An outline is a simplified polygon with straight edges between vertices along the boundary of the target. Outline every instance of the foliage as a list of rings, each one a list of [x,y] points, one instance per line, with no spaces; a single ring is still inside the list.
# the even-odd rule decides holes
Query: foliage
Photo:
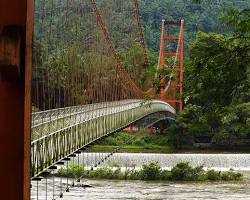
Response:
[[[240,141],[247,138],[250,138],[250,102],[246,103],[245,103],[237,105],[233,105],[225,109],[226,110],[222,113],[221,122],[221,126],[219,132],[213,138],[213,142],[216,144],[225,145],[229,146],[230,145],[239,145],[243,142]]]
[[[146,106],[150,108],[152,104],[152,100],[150,96],[146,94],[146,96],[145,94],[143,100],[140,104],[140,106]]]
[[[130,171],[126,171],[128,172],[124,174],[126,174],[125,179],[126,180],[141,180],[141,175],[140,171],[132,170]]]
[[[167,137],[163,135],[153,135],[137,134],[131,134],[124,132],[120,132],[112,136],[110,136],[104,139],[100,144],[100,145],[104,145],[123,146],[127,145],[142,146],[146,147],[149,145],[158,145],[162,146],[167,145],[168,141]]]
[[[40,111],[37,107],[33,106],[32,107],[32,112],[36,112]]]
[[[145,67],[143,51],[140,44],[136,41],[137,35],[134,17],[131,15],[132,1],[114,1],[110,2],[99,0],[97,2],[114,47],[119,53],[123,63],[137,84],[147,87],[153,85],[159,90],[161,86],[159,82],[159,76],[169,76],[169,73],[157,70],[158,52],[159,48],[161,20],[164,18],[168,20],[185,18],[186,50],[190,43],[190,61],[186,61],[185,74],[185,98],[187,105],[182,113],[177,116],[176,121],[169,129],[169,141],[176,147],[180,147],[186,144],[192,144],[195,138],[201,136],[209,136],[215,144],[229,145],[234,141],[249,138],[249,116],[250,86],[250,1],[232,0],[211,1],[207,0],[181,0],[177,3],[173,0],[140,0],[140,7],[150,63],[149,67]],[[113,86],[119,91],[125,86],[118,82],[117,74],[115,68],[117,64],[110,54],[106,43],[102,37],[101,31],[95,22],[90,4],[86,2],[81,4],[81,15],[70,5],[68,9],[67,21],[60,11],[65,9],[65,3],[57,1],[51,3],[47,1],[36,1],[36,6],[34,42],[34,69],[38,66],[38,73],[33,75],[38,85],[37,91],[47,93],[39,96],[36,102],[45,105],[34,105],[37,109],[58,107],[61,105],[48,105],[56,103],[55,96],[62,98],[59,102],[66,106],[70,104],[83,104],[104,101],[112,101],[113,91],[108,87]],[[160,136],[150,138],[144,137],[139,138],[127,135],[120,135],[108,138],[102,143],[112,145],[144,145],[149,148],[156,144],[165,145],[168,140]],[[65,90],[80,80],[84,83],[79,92],[74,86],[71,90]],[[73,97],[72,102],[66,102],[67,97]],[[42,11],[54,11],[48,15]],[[148,103],[149,98],[145,95],[145,102]],[[223,24],[219,19],[222,14]],[[49,84],[43,84],[45,79]],[[194,35],[198,32],[195,40]]]
[[[207,176],[206,174],[208,180],[212,181],[216,181],[220,180],[220,173],[222,173],[214,170],[208,170],[207,172]]]
[[[177,116],[175,123],[169,127],[168,131],[168,135],[169,141],[174,147],[179,148],[187,144],[192,144],[194,141],[194,137],[207,132],[208,131],[207,122],[204,118],[201,111],[201,107],[196,105],[189,104],[183,111],[183,112],[178,115]]]
[[[115,170],[111,170],[113,169],[106,167],[102,167],[104,168],[97,168],[96,170],[90,171],[86,174],[85,175],[86,178],[90,178],[103,179],[122,179],[123,174],[121,172],[120,168],[119,168]]]
[[[226,25],[231,27],[232,33],[228,34],[209,33],[199,32],[195,42],[191,45],[190,54],[190,61],[186,63],[185,92],[185,97],[187,105],[184,109],[183,113],[178,114],[175,125],[172,125],[169,129],[173,144],[185,144],[189,141],[178,142],[178,137],[188,135],[194,138],[202,136],[206,136],[210,137],[212,142],[217,145],[245,145],[244,140],[250,138],[249,125],[250,79],[250,13],[248,9],[240,11],[234,9],[222,17],[223,21]]]
[[[46,0],[35,2],[35,15],[33,51],[33,65],[34,70],[33,81],[33,89],[37,94],[32,98],[37,98],[34,102],[40,105],[33,105],[42,110],[57,107],[84,104],[95,102],[121,100],[125,94],[122,92],[127,85],[122,81],[123,75],[118,72],[117,60],[107,42],[93,12],[92,4],[87,1],[82,2],[76,6],[74,2],[64,2],[57,0],[53,2]],[[152,81],[148,74],[148,68],[145,64],[144,50],[139,39],[138,29],[134,15],[130,15],[133,9],[133,1],[126,2],[122,0],[109,2],[102,0],[98,0],[97,5],[110,37],[111,42],[120,59],[132,80],[143,89],[148,89]],[[149,51],[150,65],[155,61],[155,52]],[[71,87],[79,84],[81,82],[81,87]],[[61,14],[63,10],[67,11],[65,15]],[[114,89],[118,94],[114,98]],[[60,105],[55,105],[58,101]],[[114,88],[111,91],[110,87]]]
[[[155,180],[159,179],[160,175],[160,172],[161,168],[159,164],[155,163],[151,163],[148,165],[144,164],[142,167],[141,174],[141,178],[144,180]]]
[[[227,171],[229,172],[222,172],[221,175],[221,180],[226,181],[234,180],[235,181],[239,181],[243,179],[243,175],[241,173],[237,173],[232,171]]]
[[[225,33],[223,32],[229,33],[232,29],[225,24],[222,24],[219,19],[222,14],[226,11],[230,10],[235,7],[239,9],[246,8],[250,8],[250,1],[248,0],[243,1],[239,0],[223,0],[219,1],[205,0],[179,0],[177,4],[175,0],[142,0],[140,8],[143,22],[146,41],[148,47],[153,49],[154,51],[158,51],[159,47],[161,23],[162,19],[173,20],[178,20],[184,17],[185,23],[185,44],[186,50],[188,50],[189,45],[195,40],[195,36],[198,31],[206,32]]]
[[[128,50],[124,56],[123,60],[127,70],[131,72],[132,70],[131,78],[136,81],[138,85],[142,85],[146,88],[148,88],[145,84],[146,79],[151,77],[147,77],[146,74],[147,70],[145,70],[145,63],[144,59],[142,59],[144,56],[142,47],[141,47],[138,45],[133,45],[132,47],[128,49]]]
[[[196,167],[194,168],[190,166],[188,162],[181,162],[172,168],[171,172],[171,176],[172,180],[185,181],[191,180],[193,181],[197,180],[201,180],[204,175],[204,171],[202,166]]]
[[[82,165],[70,164],[69,163],[68,167],[66,166],[62,167],[58,170],[58,174],[59,176],[70,177],[81,177],[84,172],[84,167]]]
[[[172,180],[172,175],[171,171],[167,170],[161,170],[160,176],[161,178],[161,180],[166,181]]]
[[[137,145],[130,145],[122,146],[120,150],[118,151],[121,153],[172,153],[176,152],[176,149],[175,149],[171,146],[168,144],[163,146],[161,145],[153,145],[141,144],[141,140],[136,140],[139,142],[135,144]],[[89,150],[92,152],[106,152],[104,153],[111,152],[109,153],[113,152],[113,151],[116,146],[110,145],[95,145]]]
[[[233,172],[232,170],[224,172],[220,172],[213,170],[208,170],[206,174],[208,180],[212,181],[216,181],[220,180],[225,181],[231,181],[229,180],[239,181],[243,179],[243,175],[241,173]]]
[[[93,170],[75,170],[81,167],[74,165],[70,165],[70,167],[67,171],[67,167],[63,167],[58,171],[58,175],[60,176],[76,178],[77,177],[89,178],[102,179],[109,179],[132,180],[152,180],[175,181],[221,181],[219,180],[226,181],[239,181],[243,179],[243,175],[239,173],[232,171],[224,172],[220,172],[213,170],[209,170],[206,172],[203,168],[203,166],[192,167],[188,162],[181,162],[176,164],[170,171],[166,170],[162,170],[158,163],[153,162],[153,163],[143,165],[141,170],[137,170],[133,167],[132,169],[128,168],[123,173],[120,167],[110,168],[112,167],[107,167],[97,168]]]

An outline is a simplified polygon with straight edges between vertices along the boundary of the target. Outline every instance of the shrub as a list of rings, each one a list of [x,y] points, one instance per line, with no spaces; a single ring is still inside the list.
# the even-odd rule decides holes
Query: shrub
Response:
[[[143,139],[142,140],[147,144],[151,144],[152,142],[152,138],[155,136],[145,136],[141,138]]]
[[[135,168],[131,169],[132,168],[126,168],[125,172],[121,172],[121,168],[119,167],[114,170],[110,167],[97,168],[93,171],[84,171],[83,166],[73,165],[69,165],[67,169],[67,167],[63,167],[58,170],[58,175],[61,176],[75,178],[82,176],[86,178],[107,179],[142,180],[157,180],[180,181],[206,181],[204,180],[217,181],[221,180],[226,181],[239,181],[243,179],[243,175],[239,173],[231,171],[225,172],[220,172],[213,170],[204,171],[203,166],[193,167],[187,162],[181,162],[177,164],[173,167],[171,171],[166,170],[162,170],[159,164],[155,162],[152,163],[143,165],[141,171],[136,171]]]
[[[133,180],[141,180],[141,172],[133,170],[129,172],[128,171],[126,175],[126,172],[124,177],[126,178],[124,179]]]
[[[97,168],[96,170],[92,171],[91,170],[89,174],[90,176],[91,177],[96,178],[111,179],[112,177],[112,173],[113,173],[111,168],[104,167],[106,168]]]
[[[146,145],[145,141],[140,138],[136,138],[134,142],[133,143],[134,145],[139,146],[145,146]]]
[[[117,137],[118,141],[124,145],[133,145],[134,141],[135,141],[136,137],[137,136],[126,133],[119,133],[118,135],[117,133],[116,139]]]
[[[150,144],[155,145],[164,146],[168,144],[168,138],[166,136],[162,135],[154,135],[152,136],[145,136],[141,139],[147,144]]]
[[[148,165],[145,164],[142,166],[141,175],[142,180],[155,180],[160,178],[161,168],[159,164],[157,163],[151,163]]]
[[[113,176],[112,174],[113,179],[123,179],[124,178],[124,174],[122,173],[120,168],[116,169],[114,172],[113,170]]]
[[[242,174],[231,171],[227,171],[229,172],[225,172],[221,173],[221,180],[226,181],[239,181],[243,179],[243,175]]]
[[[222,172],[220,172],[213,170],[208,170],[206,174],[207,178],[207,180],[213,181],[217,181],[221,179],[220,174]]]
[[[61,167],[58,171],[58,175],[66,177],[79,177],[83,175],[84,173],[84,167],[82,165],[70,164],[71,165]]]
[[[168,141],[168,139],[166,136],[162,135],[144,135],[144,133],[138,134],[131,134],[123,132],[121,132],[111,136],[110,136],[104,139],[100,144],[103,145],[110,145],[114,146],[121,145],[119,146],[126,145],[133,145],[140,146],[155,145],[163,146],[167,145]]]
[[[162,170],[160,176],[162,181],[163,180],[171,180],[172,175],[171,171],[166,170]]]
[[[206,174],[203,168],[203,166],[198,166],[194,168],[193,168],[192,172],[192,176],[193,180],[201,181],[202,180],[206,180]]]
[[[121,145],[119,144],[118,143],[118,142],[116,138],[110,136],[110,137],[105,138],[101,143],[103,145],[114,145],[112,146]]]
[[[172,180],[185,181],[195,181],[204,179],[204,173],[203,166],[199,166],[194,168],[190,166],[191,165],[187,162],[181,162],[174,166],[171,171],[172,175]]]
[[[112,168],[106,167],[102,167],[104,168],[97,168],[96,170],[92,171],[87,171],[90,173],[85,173],[85,177],[88,178],[105,179],[122,179],[123,177],[123,173],[122,173],[120,168],[119,168],[114,171],[113,172]]]
[[[172,177],[173,180],[188,180],[191,176],[192,167],[190,166],[188,162],[181,162],[179,163],[171,169]]]

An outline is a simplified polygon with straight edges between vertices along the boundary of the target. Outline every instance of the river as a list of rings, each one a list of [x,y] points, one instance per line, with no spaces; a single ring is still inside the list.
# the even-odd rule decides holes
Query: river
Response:
[[[71,187],[68,193],[64,192],[64,196],[63,199],[68,200],[138,200],[192,200],[200,199],[205,200],[217,199],[226,200],[250,200],[250,154],[129,154],[126,153],[122,154],[115,154],[115,155],[110,162],[115,162],[126,167],[136,163],[137,168],[144,163],[155,161],[162,165],[163,168],[168,168],[180,161],[188,161],[193,165],[198,165],[203,164],[205,167],[226,170],[232,168],[241,171],[245,177],[243,182],[235,182],[198,183],[188,182],[190,183],[161,182],[129,181],[103,180],[81,180],[81,183],[75,183],[76,187]],[[52,199],[53,195],[53,190],[52,186],[53,180],[55,184],[54,191],[55,199],[59,199],[58,195],[61,190],[65,191],[67,180],[59,178],[49,178],[47,182],[48,191],[47,195],[47,199]],[[31,194],[32,199],[46,199],[46,181],[45,179],[38,183],[38,194],[39,198],[37,198],[37,182],[32,182]],[[86,163],[87,162],[91,163],[100,156],[105,154],[88,154],[82,156]],[[82,187],[82,184],[91,185],[91,188],[87,187],[87,188]],[[69,179],[69,183],[73,182]],[[107,162],[103,165],[108,165]]]

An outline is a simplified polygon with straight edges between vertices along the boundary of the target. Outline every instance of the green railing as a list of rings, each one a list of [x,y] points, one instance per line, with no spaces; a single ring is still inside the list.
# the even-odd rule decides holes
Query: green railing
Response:
[[[64,119],[61,115],[56,121],[56,117],[50,122],[48,124],[48,120],[45,120],[46,124],[46,128],[43,130],[55,130],[50,133],[46,132],[43,136],[33,141],[31,145],[31,176],[35,177],[61,160],[67,157],[71,154],[103,137],[120,130],[126,127],[130,124],[150,114],[162,111],[166,111],[174,114],[175,110],[169,105],[163,102],[157,101],[152,101],[148,103],[144,103],[140,100],[134,101],[134,100],[129,103],[122,103],[115,106],[98,108],[98,111],[90,110],[83,113],[81,112],[76,112],[70,115],[70,121],[67,114]],[[53,129],[48,127],[53,125],[60,124]],[[64,124],[63,119],[68,122]],[[44,127],[39,130],[42,131]],[[35,134],[37,134],[36,130]]]

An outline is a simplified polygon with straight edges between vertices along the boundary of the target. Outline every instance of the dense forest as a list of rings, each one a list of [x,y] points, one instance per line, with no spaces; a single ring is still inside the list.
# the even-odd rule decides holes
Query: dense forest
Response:
[[[185,144],[192,144],[197,138],[208,137],[214,145],[229,146],[248,145],[250,137],[250,10],[250,6],[240,9],[235,8],[229,9],[220,15],[220,21],[215,22],[229,30],[224,32],[219,29],[209,29],[205,32],[201,28],[195,36],[195,40],[190,43],[190,59],[186,61],[185,70],[185,100],[186,104],[183,112],[178,114],[176,119],[176,123],[169,128],[168,133],[169,133],[173,144],[179,147]],[[237,1],[241,4],[248,1]]]
[[[221,22],[220,17],[225,13],[232,8],[236,8],[241,9],[250,7],[250,0],[227,0],[205,1],[199,4],[194,1],[190,0],[140,0],[140,10],[142,17],[143,23],[146,42],[149,48],[158,51],[159,47],[161,23],[162,19],[173,20],[184,18],[185,22],[185,31],[186,47],[188,48],[189,44],[195,40],[195,36],[198,31],[206,32],[227,33],[233,30],[226,24]]]
[[[138,28],[134,14],[134,6],[133,1],[113,0],[108,1],[100,0],[96,1],[96,11],[94,11],[94,5],[89,1],[62,1],[58,0],[52,1],[44,0],[46,1],[36,1],[35,12],[35,20],[33,70],[33,105],[39,109],[44,109],[95,102],[117,100],[133,94],[123,73],[122,77],[117,71],[118,67],[118,63],[121,69],[126,69],[131,79],[139,86],[146,89],[152,85],[147,79],[146,61],[146,52],[138,33]],[[117,93],[115,97],[110,87],[117,88]],[[97,16],[100,14],[103,25],[102,29]],[[77,88],[71,87],[75,84],[80,86]],[[103,34],[106,30],[108,37]]]
[[[240,144],[250,137],[250,12],[250,0],[218,0],[214,1],[170,0],[139,0],[144,34],[149,55],[149,65],[145,65],[145,56],[134,14],[134,9],[133,1],[113,0],[98,0],[97,5],[114,49],[119,57],[121,63],[135,82],[146,89],[152,86],[155,82],[154,78],[159,79],[155,74],[155,69],[157,65],[162,19],[172,20],[185,19],[185,41],[186,47],[184,111],[177,115],[176,123],[167,130],[172,137],[172,143],[178,146],[188,143],[192,143],[197,137],[209,137],[213,143],[222,145],[235,144]],[[120,94],[114,99],[112,92],[109,87],[115,87],[119,91],[126,91],[127,86],[118,82],[117,74],[115,70],[117,65],[116,53],[114,54],[97,21],[96,15],[88,1],[81,4],[68,4],[57,0],[53,2],[45,1],[36,1],[34,51],[33,101],[35,107],[42,109],[104,101],[109,101],[119,99],[126,94]],[[81,87],[72,88],[73,81],[77,84],[81,83]],[[101,92],[97,89],[102,87],[104,91],[110,91],[108,95]],[[56,104],[55,96],[59,97],[60,106]]]

